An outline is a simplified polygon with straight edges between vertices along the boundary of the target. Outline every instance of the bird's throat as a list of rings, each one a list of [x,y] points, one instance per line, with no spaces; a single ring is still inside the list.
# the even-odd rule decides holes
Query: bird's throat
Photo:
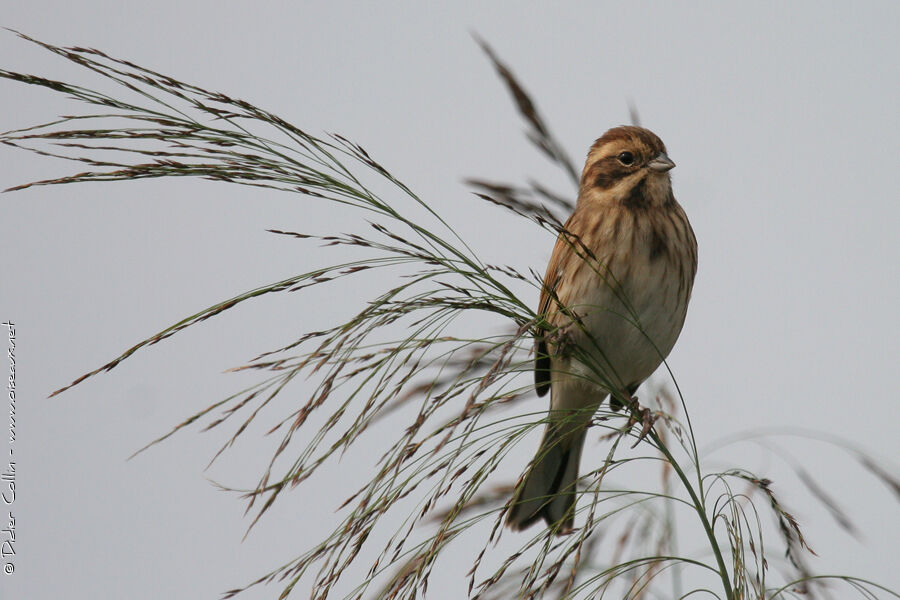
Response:
[[[670,181],[667,176],[656,176],[650,175],[640,178],[623,196],[620,203],[626,208],[632,210],[643,210],[665,206],[674,202],[674,196],[672,192]]]

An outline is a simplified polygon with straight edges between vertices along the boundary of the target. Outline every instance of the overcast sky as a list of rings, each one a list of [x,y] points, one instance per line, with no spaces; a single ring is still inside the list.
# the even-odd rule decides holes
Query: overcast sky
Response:
[[[674,186],[699,239],[700,265],[686,327],[669,361],[688,403],[701,443],[749,430],[791,426],[838,435],[864,447],[898,474],[897,364],[900,357],[900,232],[897,3],[741,3],[456,3],[440,9],[409,2],[338,8],[297,3],[115,2],[88,0],[76,3],[5,3],[0,23],[54,44],[91,46],[192,83],[251,101],[312,132],[337,131],[356,141],[444,215],[488,262],[544,270],[553,237],[473,198],[460,180],[472,176],[522,182],[533,177],[571,195],[568,181],[527,144],[506,92],[470,35],[474,31],[490,42],[526,85],[569,154],[580,163],[590,144],[608,128],[628,122],[628,100],[638,105],[643,123],[663,138],[675,163]],[[343,231],[354,214],[294,196],[201,181],[157,181],[36,188],[0,196],[0,319],[17,325],[16,573],[0,576],[2,598],[213,598],[296,556],[337,524],[340,482],[365,477],[371,465],[343,462],[316,484],[326,501],[311,501],[311,488],[295,489],[244,542],[244,505],[205,478],[250,487],[273,442],[248,437],[211,471],[202,471],[228,432],[185,432],[129,462],[128,455],[187,416],[253,381],[222,371],[320,326],[324,317],[359,306],[363,296],[294,295],[251,303],[134,356],[118,368],[48,401],[47,394],[177,320],[237,293],[308,270],[329,257],[304,244],[266,233],[267,228],[320,232]],[[816,571],[857,575],[900,589],[896,558],[900,529],[897,498],[840,452],[818,442],[778,440],[858,522],[861,540],[843,533],[795,482],[782,488],[820,558],[810,561]],[[51,93],[0,80],[0,131],[32,125],[77,110]],[[7,33],[0,33],[0,67],[83,82],[85,73]],[[78,167],[3,147],[0,151],[0,188],[75,171]],[[779,461],[754,445],[729,457],[764,474]],[[280,588],[271,587],[247,598],[273,597]]]

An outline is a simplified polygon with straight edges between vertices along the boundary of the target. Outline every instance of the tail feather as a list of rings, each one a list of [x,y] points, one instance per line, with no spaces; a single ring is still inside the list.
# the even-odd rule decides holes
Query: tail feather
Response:
[[[538,452],[523,483],[519,486],[507,519],[508,524],[512,529],[521,530],[542,519],[559,534],[568,532],[573,528],[576,499],[576,482],[578,478],[580,459],[586,431],[583,427],[564,433],[564,428],[550,424],[546,430]]]

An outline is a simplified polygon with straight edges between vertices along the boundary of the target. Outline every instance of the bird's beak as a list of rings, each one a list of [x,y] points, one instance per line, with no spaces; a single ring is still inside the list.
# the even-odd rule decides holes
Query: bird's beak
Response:
[[[660,152],[657,156],[647,163],[647,167],[653,171],[661,173],[667,172],[676,166],[674,162],[669,158],[665,152]]]

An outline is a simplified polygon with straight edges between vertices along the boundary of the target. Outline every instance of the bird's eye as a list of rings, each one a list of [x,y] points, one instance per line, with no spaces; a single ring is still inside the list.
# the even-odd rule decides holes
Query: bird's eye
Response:
[[[634,162],[634,158],[633,153],[626,151],[620,153],[617,157],[620,163],[626,166],[631,166]]]

